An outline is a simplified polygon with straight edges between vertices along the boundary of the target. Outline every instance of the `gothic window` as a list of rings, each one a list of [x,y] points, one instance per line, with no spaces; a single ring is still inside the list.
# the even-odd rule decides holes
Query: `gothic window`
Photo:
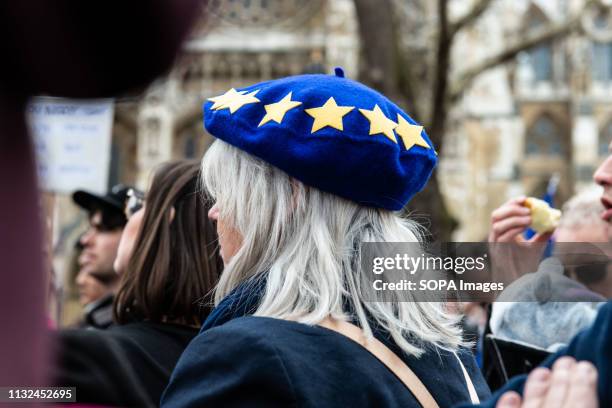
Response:
[[[202,134],[201,122],[193,120],[184,121],[173,137],[172,150],[172,157],[179,159],[196,159],[201,158],[205,150],[208,141],[213,139],[209,136]]]
[[[535,81],[549,81],[553,79],[553,48],[552,43],[545,43],[534,48],[528,52],[529,60],[533,73]],[[536,32],[544,28],[547,24],[548,19],[540,9],[533,5],[528,17],[526,30],[529,32]]]
[[[160,134],[160,124],[159,119],[155,118],[148,118],[145,123],[147,135],[147,146],[146,151],[148,156],[153,157],[157,156],[159,154]]]
[[[608,81],[612,80],[612,43],[595,42],[593,45],[593,62],[592,66],[593,72],[593,76],[596,81]]]
[[[530,57],[530,61],[534,74],[534,79],[537,81],[550,81],[552,78],[552,49],[551,45],[542,45],[535,48],[529,53]]]
[[[202,56],[196,55],[190,55],[183,61],[181,61],[182,66],[180,68],[180,81],[183,92],[197,91],[201,83],[205,78],[205,75]]]
[[[591,66],[593,79],[600,82],[607,82],[612,80],[612,13],[606,8],[594,8],[586,16],[583,23],[584,28],[588,36],[593,39],[592,48],[592,62]]]
[[[525,152],[527,156],[562,156],[563,150],[561,139],[561,130],[554,120],[548,114],[544,114],[537,119],[528,130],[525,143]]]
[[[604,30],[609,28],[609,15],[605,12],[601,12],[601,9],[600,12],[596,14],[596,15],[593,20],[593,27],[597,30]]]
[[[609,146],[612,141],[612,120],[609,120],[605,126],[600,130],[598,140],[598,153],[600,157],[606,157],[609,153]]]
[[[322,0],[210,0],[208,8],[209,14],[222,21],[228,24],[251,27],[260,27],[285,26],[298,27],[316,13],[322,6]]]

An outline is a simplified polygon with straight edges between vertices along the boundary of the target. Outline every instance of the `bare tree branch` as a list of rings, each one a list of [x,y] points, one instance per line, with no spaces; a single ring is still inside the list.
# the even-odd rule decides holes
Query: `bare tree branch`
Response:
[[[398,67],[400,67],[397,71],[397,88],[402,97],[408,111],[414,120],[420,123],[424,121],[424,113],[417,97],[418,91],[416,87],[420,85],[415,79],[415,75],[413,65],[408,62],[407,56],[399,50],[396,53]]]
[[[452,39],[449,35],[448,30],[448,0],[438,0],[438,14],[439,28],[436,46],[436,62],[433,67],[434,71],[433,81],[433,92],[431,112],[431,117],[429,123],[427,123],[428,133],[435,146],[441,145],[442,137],[444,132],[445,120],[448,106],[446,96],[448,95],[450,63],[450,52],[452,44]]]
[[[580,13],[564,23],[556,24],[552,24],[548,27],[541,30],[518,43],[488,58],[471,68],[465,71],[453,85],[449,93],[449,99],[450,103],[454,103],[460,98],[463,93],[479,75],[488,70],[512,60],[520,53],[542,44],[552,41],[580,28],[580,24],[581,20],[591,6],[597,4],[601,5],[601,0],[589,0],[585,5]]]
[[[461,30],[465,27],[471,24],[475,21],[488,9],[492,2],[492,0],[478,0],[469,12],[455,22],[450,24],[448,31],[451,38],[455,36],[455,34]]]

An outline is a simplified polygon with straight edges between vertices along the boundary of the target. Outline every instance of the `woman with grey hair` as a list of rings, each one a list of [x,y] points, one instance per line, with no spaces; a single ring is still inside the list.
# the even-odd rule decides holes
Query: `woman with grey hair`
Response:
[[[338,68],[335,75],[305,75],[270,81],[210,98],[204,107],[206,129],[217,138],[204,157],[202,165],[203,184],[216,202],[208,216],[216,221],[224,270],[215,293],[216,307],[178,363],[162,399],[162,407],[207,406],[449,406],[464,402],[476,402],[490,393],[472,357],[463,346],[456,316],[447,313],[443,304],[411,301],[411,293],[386,292],[380,299],[372,298],[360,267],[363,243],[370,242],[421,242],[421,233],[416,223],[401,216],[399,211],[426,183],[438,158],[422,127],[381,94],[346,78]]]

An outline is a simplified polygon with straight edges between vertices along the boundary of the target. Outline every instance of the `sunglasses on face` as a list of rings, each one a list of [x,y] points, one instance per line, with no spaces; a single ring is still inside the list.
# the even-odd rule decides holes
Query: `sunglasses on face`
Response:
[[[612,262],[608,260],[603,262],[602,261],[581,265],[577,265],[566,267],[566,271],[572,274],[581,282],[584,284],[591,284],[596,283],[604,279],[606,276],[609,266]]]
[[[124,215],[117,211],[110,211],[94,210],[92,214],[89,215],[89,230],[100,233],[113,232],[117,231],[122,229],[125,224],[125,220]]]
[[[125,215],[128,220],[132,216],[143,207],[144,202],[145,198],[144,193],[136,189],[130,188],[127,193],[125,203]]]

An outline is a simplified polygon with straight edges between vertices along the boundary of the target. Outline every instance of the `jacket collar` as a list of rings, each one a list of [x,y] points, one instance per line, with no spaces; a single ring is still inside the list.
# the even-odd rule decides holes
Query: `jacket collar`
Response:
[[[263,274],[243,282],[232,291],[213,309],[204,322],[200,331],[203,332],[214,327],[219,326],[233,319],[254,314],[258,307],[265,287],[266,280]]]

